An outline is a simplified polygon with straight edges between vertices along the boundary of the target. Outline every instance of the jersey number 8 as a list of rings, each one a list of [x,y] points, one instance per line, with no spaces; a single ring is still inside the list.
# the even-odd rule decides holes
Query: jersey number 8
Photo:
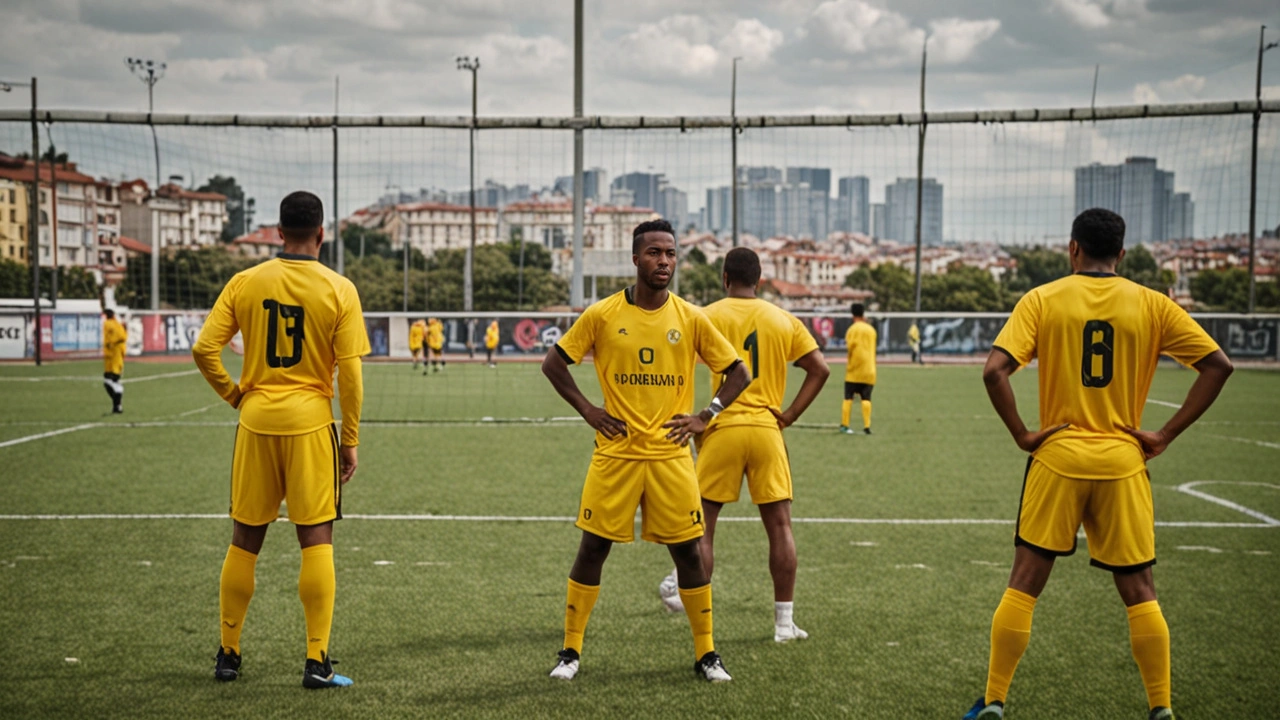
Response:
[[[1101,320],[1090,320],[1084,325],[1081,375],[1083,387],[1104,388],[1111,382],[1113,374],[1114,332],[1113,326],[1109,322]],[[1098,359],[1099,373],[1094,373],[1094,358]]]
[[[283,304],[271,299],[263,300],[263,308],[268,311],[266,354],[266,360],[269,367],[274,368],[282,367],[289,368],[299,363],[302,357],[302,350],[304,338],[304,310],[303,306]],[[292,339],[291,353],[287,356],[278,355],[278,331],[281,318],[285,321],[284,334]]]

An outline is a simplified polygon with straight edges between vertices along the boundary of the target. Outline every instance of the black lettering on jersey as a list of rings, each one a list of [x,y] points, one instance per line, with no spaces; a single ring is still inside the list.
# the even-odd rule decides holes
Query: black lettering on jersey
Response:
[[[654,360],[654,352],[653,348],[643,347],[639,349],[639,359],[642,364],[652,364]]]
[[[615,373],[613,379],[616,385],[647,386],[657,386],[661,387],[676,386],[683,386],[683,378],[672,374],[646,373]]]
[[[274,368],[295,366],[301,360],[304,337],[304,307],[280,303],[275,300],[265,299],[262,307],[268,311],[267,338],[265,349],[266,361],[269,367]],[[292,349],[288,356],[278,355],[278,327],[281,319],[285,321],[284,334],[292,339]]]
[[[1114,333],[1113,325],[1103,320],[1091,320],[1085,323],[1083,334],[1083,349],[1081,371],[1082,386],[1094,388],[1103,388],[1109,385],[1113,377]],[[1093,357],[1100,357],[1100,375],[1093,375]]]

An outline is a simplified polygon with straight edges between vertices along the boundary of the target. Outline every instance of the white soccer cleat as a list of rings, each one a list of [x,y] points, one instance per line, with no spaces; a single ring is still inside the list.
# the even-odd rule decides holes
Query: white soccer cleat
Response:
[[[567,648],[558,652],[558,663],[554,669],[550,672],[550,677],[554,679],[565,680],[572,680],[576,675],[578,671],[580,663],[580,658],[579,653],[571,649]]]
[[[659,594],[668,612],[676,613],[684,611],[683,603],[679,593],[678,583],[676,571],[674,570],[662,580],[659,586]]]
[[[793,624],[782,626],[775,625],[775,633],[774,640],[778,643],[785,643],[794,640],[803,640],[809,637],[808,633]]]

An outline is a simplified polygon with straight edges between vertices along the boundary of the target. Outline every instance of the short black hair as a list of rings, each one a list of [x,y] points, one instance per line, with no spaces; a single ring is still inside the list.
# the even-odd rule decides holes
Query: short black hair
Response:
[[[761,276],[761,265],[757,253],[749,248],[737,247],[729,251],[724,258],[723,271],[729,283],[750,287],[755,287],[758,283]]]
[[[108,308],[103,310],[103,314],[109,319],[114,319],[115,315],[114,310]]]
[[[1080,213],[1075,219],[1072,226],[1071,237],[1086,255],[1097,260],[1109,260],[1117,258],[1122,250],[1126,227],[1124,219],[1116,213],[1102,208],[1091,208]]]
[[[865,307],[863,303],[857,302],[851,303],[850,310],[853,317],[863,317],[865,313]]]
[[[652,220],[641,223],[633,230],[633,255],[640,252],[642,239],[646,233],[653,232],[665,232],[675,237],[675,232],[673,227],[668,220],[660,219]]]
[[[324,225],[324,210],[322,200],[316,195],[307,191],[294,191],[281,200],[279,212],[279,226],[286,239],[293,241],[301,241],[309,239]]]

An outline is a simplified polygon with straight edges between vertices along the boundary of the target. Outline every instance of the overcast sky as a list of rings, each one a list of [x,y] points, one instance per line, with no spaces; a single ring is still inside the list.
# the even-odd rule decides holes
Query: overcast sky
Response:
[[[1280,3],[1275,0],[878,0],[586,0],[585,5],[585,111],[589,114],[725,114],[728,109],[731,57],[740,56],[739,110],[742,114],[905,111],[917,107],[919,54],[924,37],[930,40],[929,106],[935,109],[1087,106],[1095,64],[1101,64],[1098,104],[1250,98],[1252,94],[1259,24],[1272,26],[1271,40],[1280,38]],[[481,114],[564,115],[572,113],[573,3],[569,0],[128,0],[7,0],[1,10],[0,79],[39,76],[44,107],[140,110],[146,107],[145,87],[130,75],[122,60],[130,54],[168,62],[167,76],[156,88],[156,111],[279,113],[331,113],[334,75],[341,75],[341,111],[357,113],[465,114],[469,108],[469,78],[455,69],[455,55],[479,56]],[[1280,99],[1280,50],[1270,54],[1263,96]],[[0,98],[2,107],[22,106],[16,94]]]

